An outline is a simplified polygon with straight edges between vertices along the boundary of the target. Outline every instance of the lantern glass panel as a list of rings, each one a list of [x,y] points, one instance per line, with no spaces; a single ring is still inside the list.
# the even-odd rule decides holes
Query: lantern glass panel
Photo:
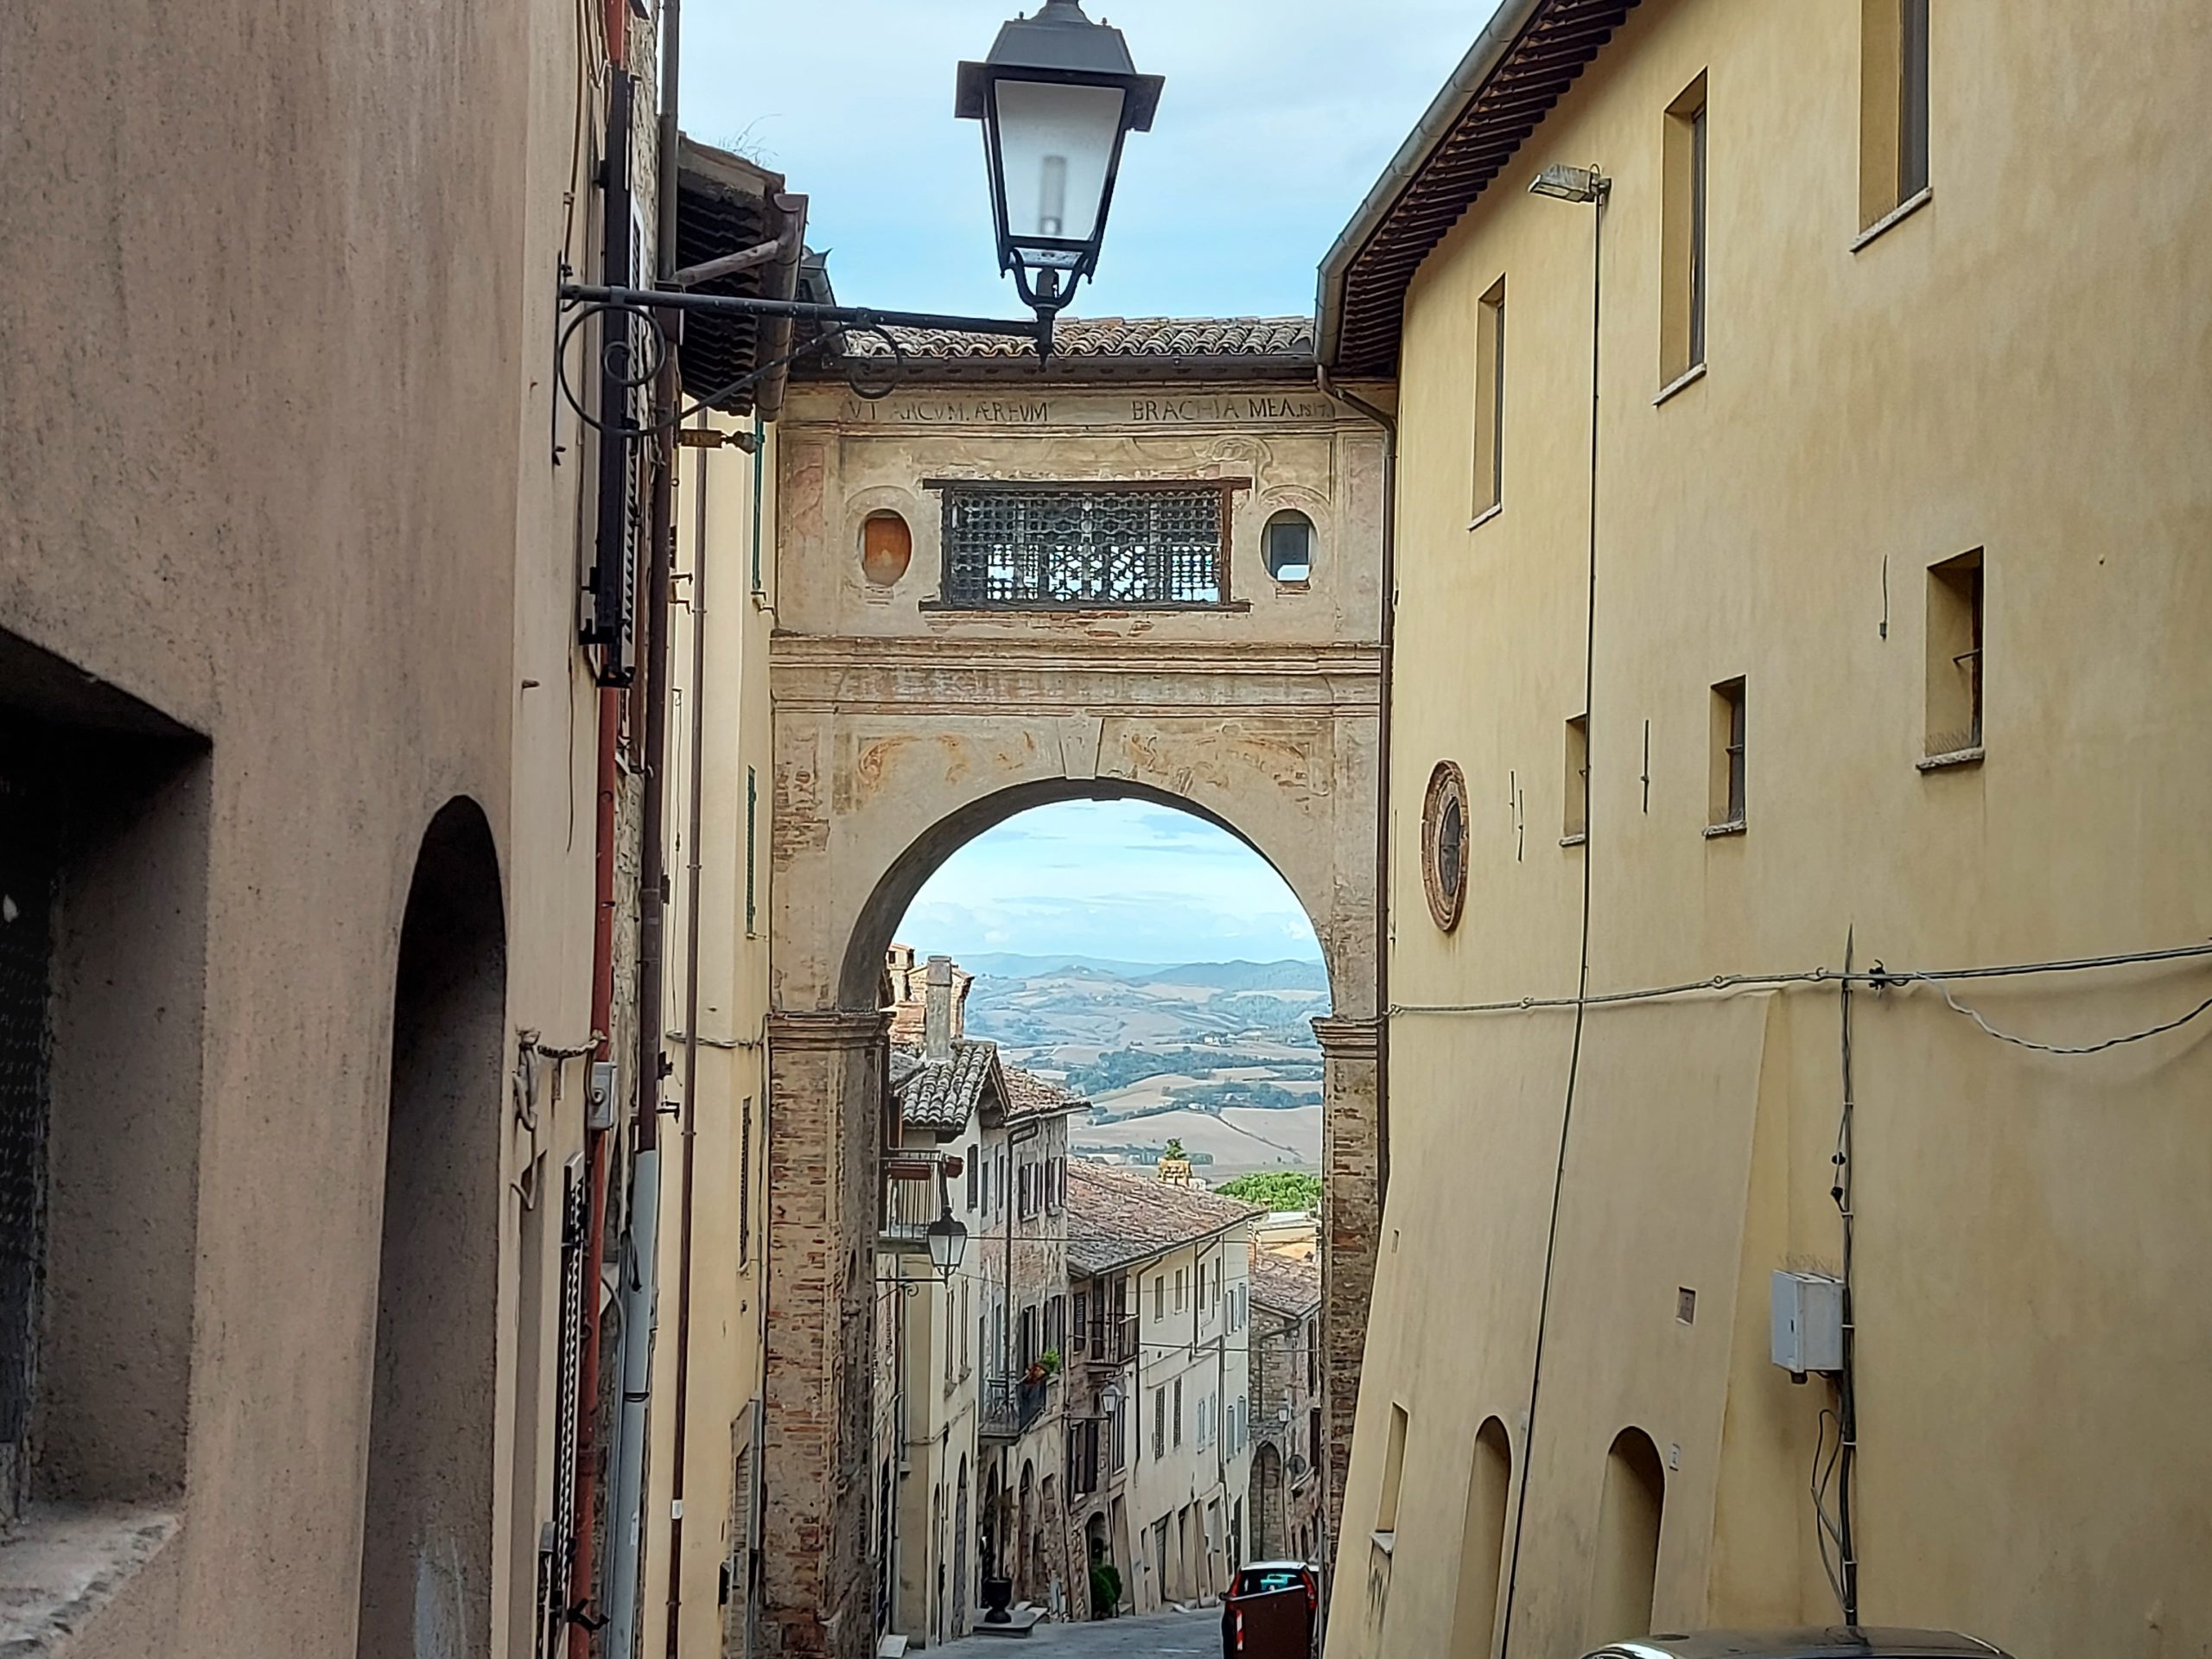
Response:
[[[995,85],[1000,150],[1009,234],[1032,267],[1074,269],[1081,259],[1081,249],[1038,248],[1036,242],[1086,245],[1095,238],[1121,131],[1126,94],[1121,88],[1001,79]]]

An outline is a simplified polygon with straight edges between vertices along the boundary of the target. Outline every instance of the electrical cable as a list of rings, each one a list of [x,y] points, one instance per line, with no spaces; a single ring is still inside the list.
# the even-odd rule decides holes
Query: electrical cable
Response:
[[[1930,983],[1953,1012],[1968,1019],[1988,1036],[1999,1041],[2035,1052],[2062,1057],[2085,1057],[2142,1041],[2183,1027],[2212,1010],[2212,998],[2208,998],[2184,1014],[2144,1029],[2081,1046],[2051,1045],[1997,1029],[1981,1014],[1959,1002],[1945,985],[1925,975],[1899,976],[1904,982]]]
[[[1855,1127],[1854,1010],[1851,973],[1855,952],[1855,926],[1847,931],[1843,982],[1840,993],[1841,1109],[1834,1151],[1831,1195],[1839,1212],[1842,1235],[1841,1350],[1838,1388],[1836,1467],[1840,1469],[1835,1539],[1840,1554],[1840,1571],[1833,1576],[1846,1625],[1856,1627],[1859,1618],[1859,1562],[1853,1511],[1858,1443],[1856,1401],[1855,1246]],[[1828,1525],[1821,1509],[1824,1478],[1815,1492],[1816,1515],[1822,1527]],[[1826,1566],[1826,1540],[1821,1551]]]

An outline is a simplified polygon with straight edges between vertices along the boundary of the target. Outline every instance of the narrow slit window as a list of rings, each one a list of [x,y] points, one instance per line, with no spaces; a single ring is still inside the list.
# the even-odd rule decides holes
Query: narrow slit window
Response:
[[[1931,759],[1979,752],[1984,745],[1984,696],[1986,675],[1984,561],[1979,550],[1931,567],[1929,572],[1926,682],[1926,753]]]
[[[1391,1408],[1389,1437],[1375,1530],[1378,1535],[1395,1535],[1397,1527],[1407,1442],[1409,1426],[1408,1414],[1403,1407],[1394,1404]]]
[[[1706,76],[1700,75],[1667,110],[1662,214],[1662,383],[1669,385],[1707,362],[1708,265],[1708,114]]]
[[[1901,8],[1901,69],[1899,79],[1899,126],[1897,197],[1900,203],[1928,188],[1929,181],[1929,125],[1930,106],[1929,67],[1929,0],[1904,0]]]
[[[1929,0],[1862,0],[1861,66],[1860,213],[1862,229],[1869,229],[1928,188],[1930,183],[1930,10]]]
[[[1571,845],[1586,840],[1588,828],[1590,768],[1588,715],[1585,714],[1566,721],[1564,754],[1562,840]]]
[[[1478,303],[1478,318],[1472,511],[1478,518],[1503,503],[1503,434],[1504,404],[1505,282],[1502,276]]]
[[[747,767],[746,835],[746,930],[747,937],[757,936],[758,786],[756,768]]]
[[[1711,796],[1709,824],[1715,829],[1740,829],[1745,823],[1747,711],[1745,681],[1737,678],[1713,686],[1711,701],[1712,744]]]

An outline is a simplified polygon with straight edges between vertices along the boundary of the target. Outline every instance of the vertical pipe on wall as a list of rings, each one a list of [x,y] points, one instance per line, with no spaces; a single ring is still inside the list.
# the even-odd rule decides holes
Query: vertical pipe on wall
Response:
[[[614,1463],[613,1496],[609,1506],[610,1532],[607,1599],[608,1659],[628,1659],[635,1646],[642,1548],[644,1487],[651,1363],[658,1285],[658,1228],[661,1175],[661,1153],[651,1149],[639,1153],[633,1166],[629,1241],[620,1274],[622,1374]]]
[[[666,1650],[672,1659],[678,1650],[682,1584],[682,1505],[688,1447],[690,1351],[696,1155],[700,935],[702,911],[703,790],[707,661],[705,633],[708,601],[707,540],[709,467],[703,450],[697,461],[690,592],[691,628],[686,879],[684,1039],[682,1102],[682,1164],[672,1409],[675,1414],[671,1494],[674,1503],[670,1527]]]

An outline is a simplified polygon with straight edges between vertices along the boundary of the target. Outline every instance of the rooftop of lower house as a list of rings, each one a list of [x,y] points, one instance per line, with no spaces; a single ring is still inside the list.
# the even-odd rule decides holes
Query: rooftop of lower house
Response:
[[[1260,1209],[1205,1190],[1081,1160],[1072,1160],[1067,1169],[1068,1262],[1071,1275],[1092,1275],[1157,1257],[1178,1249],[1207,1241],[1263,1214]]]
[[[1256,1306],[1290,1317],[1303,1317],[1319,1311],[1323,1298],[1319,1263],[1299,1261],[1254,1248],[1249,1272],[1250,1298]]]

